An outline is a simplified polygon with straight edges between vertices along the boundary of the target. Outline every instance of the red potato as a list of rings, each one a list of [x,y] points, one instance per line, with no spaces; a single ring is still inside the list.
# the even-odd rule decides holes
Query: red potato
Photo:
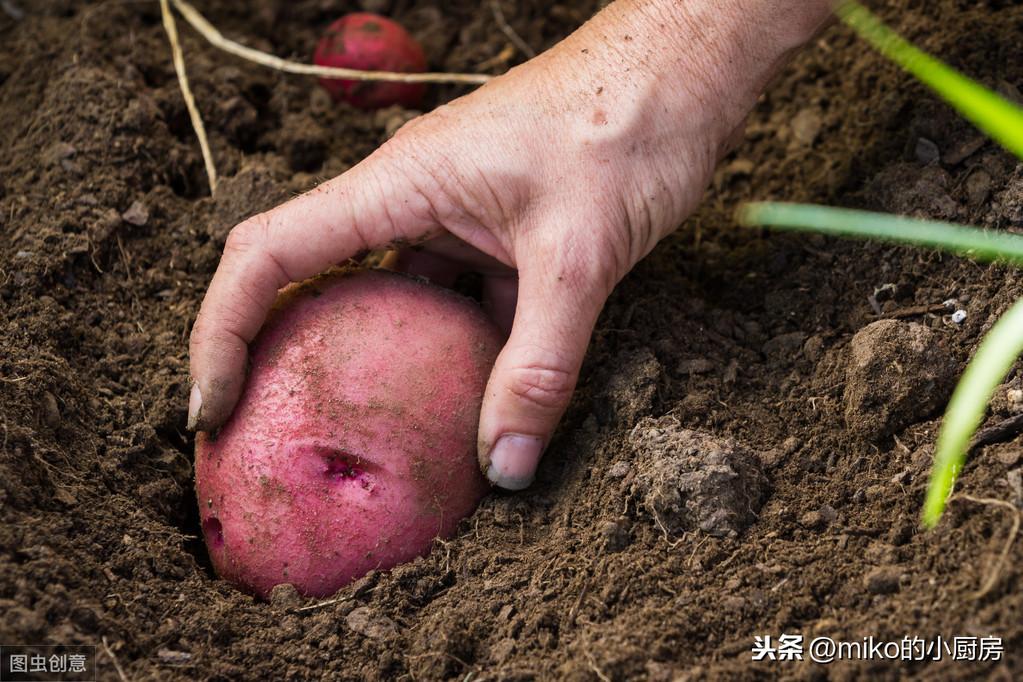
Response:
[[[316,65],[369,70],[415,73],[426,71],[426,59],[422,48],[402,26],[387,18],[369,13],[353,13],[345,16],[331,24],[315,49],[314,60]],[[425,91],[425,84],[376,81],[362,81],[324,78],[319,81],[336,101],[345,101],[359,108],[372,109],[398,104],[408,108],[418,107]]]
[[[501,344],[500,334],[474,303],[454,293],[412,278],[384,271],[366,271],[315,280],[298,287],[275,312],[251,348],[251,370],[244,394],[234,413],[215,438],[201,433],[196,444],[196,485],[202,528],[217,574],[245,590],[265,597],[276,584],[290,583],[307,596],[326,596],[372,569],[385,569],[426,553],[435,538],[451,535],[461,519],[470,514],[488,489],[476,461],[476,431],[484,387]]]

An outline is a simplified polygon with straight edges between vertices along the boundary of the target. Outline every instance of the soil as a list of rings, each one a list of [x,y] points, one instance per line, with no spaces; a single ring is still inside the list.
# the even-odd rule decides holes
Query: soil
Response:
[[[100,679],[681,679],[759,678],[866,679],[1017,679],[1023,666],[1023,541],[1014,543],[988,594],[976,598],[1010,532],[1007,508],[955,498],[936,532],[922,532],[917,523],[942,405],[980,337],[1023,290],[1018,272],[910,248],[741,230],[731,218],[738,202],[758,197],[820,202],[960,220],[1006,230],[1023,230],[1023,167],[840,27],[833,27],[789,67],[756,107],[745,142],[722,165],[700,211],[633,271],[614,293],[598,326],[575,399],[530,491],[489,496],[456,536],[416,562],[367,576],[321,605],[278,587],[269,603],[247,597],[213,576],[201,539],[192,480],[193,439],[186,431],[188,332],[231,225],[348,168],[381,143],[408,114],[398,109],[370,114],[332,105],[314,81],[264,70],[214,51],[182,23],[183,46],[224,183],[216,201],[209,198],[201,159],[176,82],[155,1],[13,0],[0,13],[0,643],[97,644]],[[1003,0],[888,0],[880,10],[904,34],[1012,98],[1023,88],[1023,6]],[[500,72],[519,59],[486,3],[426,0],[365,0],[415,30],[435,69]],[[986,662],[751,662],[753,637],[787,633],[856,638],[1003,637],[1004,658]],[[261,48],[306,60],[322,28],[355,4],[332,0],[203,1],[196,4],[225,33]],[[1023,443],[1010,432],[972,454],[957,491],[1022,505]],[[537,50],[547,47],[588,18],[596,1],[501,3],[509,23]],[[998,392],[986,425],[1000,424],[1021,409],[1015,371]],[[462,93],[458,87],[431,88],[431,105]]]

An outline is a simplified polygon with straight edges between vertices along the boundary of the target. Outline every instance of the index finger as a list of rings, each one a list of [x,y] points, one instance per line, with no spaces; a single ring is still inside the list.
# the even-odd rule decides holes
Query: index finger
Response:
[[[258,333],[282,286],[316,275],[363,250],[377,248],[395,240],[421,238],[432,226],[428,210],[418,210],[416,192],[405,189],[396,173],[382,174],[373,170],[366,160],[342,175],[282,205],[238,224],[229,234],[221,260],[204,299],[190,336],[190,368],[193,384],[189,402],[188,429],[209,431],[226,421],[239,398],[244,382],[249,344]]]

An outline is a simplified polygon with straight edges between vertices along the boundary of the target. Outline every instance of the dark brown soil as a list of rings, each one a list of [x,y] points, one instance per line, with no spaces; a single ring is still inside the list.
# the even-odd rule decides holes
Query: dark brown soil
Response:
[[[344,170],[381,143],[403,112],[368,114],[332,106],[314,82],[263,70],[217,53],[182,25],[187,60],[224,182],[216,202],[208,198],[201,158],[176,84],[155,1],[14,0],[24,17],[0,13],[0,643],[100,643],[100,677],[115,680],[114,656],[129,679],[589,679],[852,678],[1017,679],[1023,666],[1023,542],[1016,542],[991,592],[975,599],[1011,529],[1007,509],[955,499],[936,533],[920,532],[917,522],[941,406],[980,336],[1023,290],[1018,272],[911,249],[739,230],[730,216],[740,200],[766,197],[836,203],[968,221],[1010,231],[1023,228],[1023,169],[840,27],[833,28],[776,83],[755,112],[746,141],[723,165],[701,211],[632,273],[615,293],[597,329],[577,397],[530,491],[489,497],[457,536],[422,560],[360,580],[327,605],[306,611],[295,593],[279,589],[269,605],[242,595],[212,575],[200,540],[192,482],[192,439],[185,431],[187,335],[229,228],[243,218]],[[910,37],[1014,98],[1023,86],[1023,6],[1002,0],[888,1],[884,14]],[[1004,638],[1005,659],[988,663],[751,662],[753,636],[826,633],[842,639],[990,635]],[[507,47],[486,2],[380,1],[422,38],[434,68],[473,71]],[[332,0],[201,1],[197,3],[224,32],[280,54],[307,58],[322,27],[355,4]],[[1021,504],[1021,441],[1011,436],[973,455],[959,491]],[[536,49],[549,45],[588,17],[596,1],[547,2],[501,3],[510,22]],[[1016,394],[1000,390],[987,424],[998,424],[1022,408]],[[940,304],[953,297],[969,316],[957,327]],[[698,443],[725,473],[701,476]],[[434,88],[433,103],[457,94],[456,88]]]

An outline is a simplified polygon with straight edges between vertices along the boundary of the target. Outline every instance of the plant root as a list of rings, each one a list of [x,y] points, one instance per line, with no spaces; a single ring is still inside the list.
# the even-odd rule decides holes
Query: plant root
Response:
[[[128,678],[120,664],[116,656],[109,646],[106,636],[102,636],[102,644],[104,652],[111,661],[121,682],[129,682]]]
[[[183,54],[180,44],[175,20],[168,4],[168,0],[160,0],[161,11],[164,27],[171,45],[174,66],[185,103],[188,110],[191,122],[199,141],[210,189],[211,196],[215,195],[217,184],[217,174],[208,141],[204,125],[189,85]]]
[[[1017,538],[1021,524],[1021,513],[1014,505],[1007,501],[994,498],[979,498],[963,493],[959,493],[950,498],[950,502],[955,500],[960,499],[983,505],[1002,507],[1012,512],[1012,523],[1011,527],[999,556],[979,590],[970,596],[974,600],[978,600],[990,593],[1000,578],[1012,546]]]

